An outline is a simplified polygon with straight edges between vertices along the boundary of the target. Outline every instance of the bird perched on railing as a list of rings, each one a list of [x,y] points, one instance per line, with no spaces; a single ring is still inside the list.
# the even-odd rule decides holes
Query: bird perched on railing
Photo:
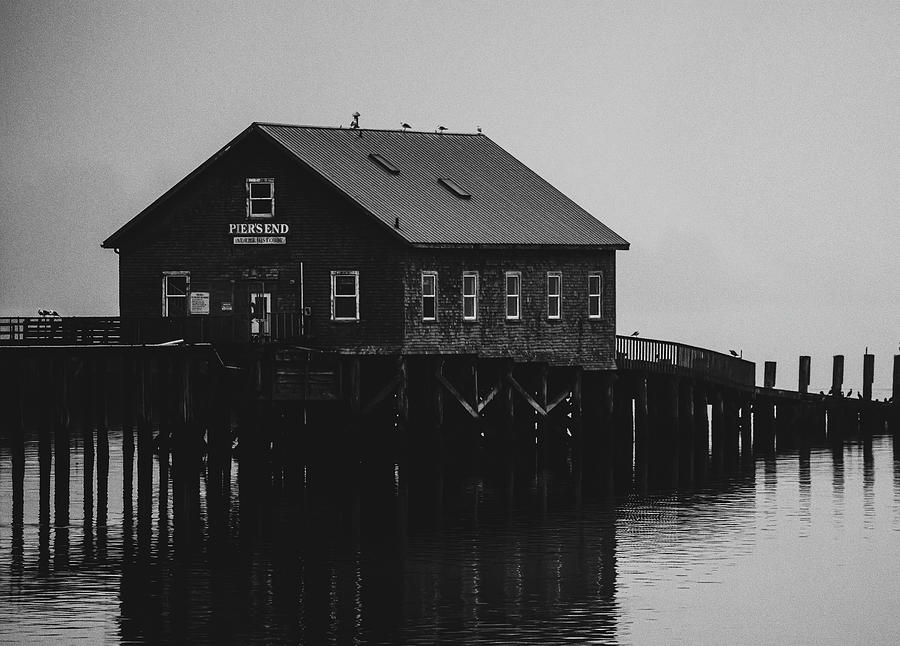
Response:
[[[411,125],[405,122],[401,124],[401,128],[404,130],[406,130],[411,129]]]

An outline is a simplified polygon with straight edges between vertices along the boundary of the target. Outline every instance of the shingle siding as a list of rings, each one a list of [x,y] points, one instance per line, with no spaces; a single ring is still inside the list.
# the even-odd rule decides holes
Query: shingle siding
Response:
[[[450,353],[473,354],[489,357],[514,357],[520,360],[546,361],[554,365],[580,365],[592,369],[614,367],[615,303],[615,260],[613,251],[495,250],[421,250],[412,255],[404,271],[405,329],[403,351],[412,354]],[[422,271],[436,271],[438,275],[438,316],[435,322],[422,321],[421,276]],[[464,271],[477,271],[479,276],[479,304],[477,321],[464,321],[462,314],[462,276]],[[521,318],[513,321],[506,320],[505,279],[507,270],[521,272]],[[562,314],[560,320],[549,320],[547,316],[547,272],[562,272]],[[588,318],[588,275],[593,270],[603,274],[602,319],[595,320]]]

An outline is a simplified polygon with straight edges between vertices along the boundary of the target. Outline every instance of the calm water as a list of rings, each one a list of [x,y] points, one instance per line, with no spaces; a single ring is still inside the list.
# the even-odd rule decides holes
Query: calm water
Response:
[[[735,473],[710,478],[694,488],[605,497],[575,494],[568,473],[509,469],[483,475],[483,469],[452,470],[425,466],[417,470],[388,465],[338,473],[307,474],[307,483],[262,479],[235,460],[219,485],[200,477],[193,524],[180,525],[170,509],[177,493],[139,506],[136,475],[131,495],[124,495],[122,435],[110,433],[110,479],[106,526],[98,525],[96,500],[85,512],[82,446],[72,441],[70,524],[54,525],[53,496],[47,501],[50,523],[40,523],[38,440],[27,437],[22,522],[14,517],[10,443],[0,439],[0,642],[348,643],[621,643],[625,644],[900,643],[900,464],[894,462],[890,437],[876,437],[868,446],[850,441],[839,450],[813,449],[806,458],[795,453],[756,459]],[[154,463],[154,492],[160,464]]]

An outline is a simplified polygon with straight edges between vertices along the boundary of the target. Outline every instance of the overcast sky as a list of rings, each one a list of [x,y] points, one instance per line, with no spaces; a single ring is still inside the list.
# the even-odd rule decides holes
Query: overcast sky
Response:
[[[890,365],[900,340],[900,3],[575,2],[469,3],[322,2],[248,3],[0,2],[0,152],[0,315],[33,314],[42,306],[66,315],[117,314],[117,257],[98,244],[254,120],[345,127],[358,109],[363,127],[395,128],[405,121],[422,130],[474,131],[476,126],[632,243],[631,251],[618,253],[618,330],[726,351],[734,348],[753,361],[778,360],[778,386],[796,388],[798,354],[812,354],[814,388],[828,388],[832,354],[847,354],[846,384],[859,387],[865,346],[876,354],[876,387],[890,387]]]

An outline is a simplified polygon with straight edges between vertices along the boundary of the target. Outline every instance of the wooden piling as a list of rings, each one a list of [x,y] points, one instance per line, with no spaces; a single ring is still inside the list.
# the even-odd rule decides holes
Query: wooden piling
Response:
[[[740,405],[740,416],[739,420],[740,428],[740,445],[741,457],[744,462],[752,462],[753,458],[752,441],[752,414],[750,398],[747,396],[743,396]]]
[[[57,377],[54,361],[48,357],[41,360],[39,369],[40,373],[39,383],[44,386],[49,402],[39,397],[38,402],[41,407],[39,411],[38,448],[39,470],[39,524],[43,531],[41,538],[46,537],[46,529],[50,522],[50,477],[52,465],[51,444],[51,430],[55,427],[57,415],[56,405]],[[41,540],[42,546],[45,541]]]
[[[678,435],[679,471],[681,482],[688,485],[693,481],[694,475],[695,449],[694,445],[695,437],[695,411],[694,390],[692,382],[688,380],[681,380],[679,390],[679,414]]]
[[[444,359],[439,357],[434,360],[434,378],[431,380],[433,384],[433,405],[436,448],[440,448],[442,433],[444,422],[444,387],[440,380],[443,376],[444,364]]]
[[[96,399],[98,407],[96,419],[97,423],[95,428],[96,436],[97,470],[97,525],[99,529],[107,525],[108,503],[109,450],[108,429],[109,420],[108,407],[107,378],[107,359],[103,357],[94,363],[94,370],[91,378],[95,385]]]
[[[724,468],[726,451],[726,438],[728,430],[726,426],[725,409],[725,403],[721,389],[717,388],[713,390],[711,399],[712,409],[712,445],[713,463],[717,472],[722,472]]]
[[[399,357],[397,370],[399,379],[397,389],[397,402],[398,430],[402,436],[401,444],[405,449],[406,443],[406,433],[408,428],[409,418],[409,396],[408,365],[406,357],[402,355]]]
[[[766,361],[764,365],[764,388],[774,388],[776,383],[776,362],[772,361]]]
[[[635,450],[636,460],[646,464],[649,450],[649,408],[648,385],[647,378],[639,375],[636,385],[635,404],[634,402]]]
[[[753,418],[754,434],[754,453],[768,454],[774,451],[775,447],[775,405],[773,400],[768,397],[757,397],[753,408],[754,414]]]
[[[709,417],[707,405],[707,394],[705,388],[697,383],[694,388],[694,394],[695,402],[694,407],[695,427],[694,452],[695,478],[702,479],[705,475],[707,470],[709,455],[709,442],[710,438],[709,427]]]
[[[831,395],[834,397],[842,397],[843,395],[842,391],[844,371],[844,355],[834,355],[833,360],[833,371],[831,391]]]
[[[95,405],[94,362],[91,357],[85,357],[79,361],[78,378],[78,383],[80,387],[83,463],[82,479],[83,483],[83,503],[85,528],[90,528],[93,521],[93,502],[94,496],[93,485],[95,456],[94,441]]]
[[[69,426],[71,418],[69,408],[68,386],[69,382],[69,365],[65,359],[55,361],[54,371],[55,383],[54,393],[56,414],[54,429],[54,475],[55,481],[54,512],[55,524],[59,527],[68,526],[69,520],[70,486],[69,480],[70,472],[70,455]]]
[[[143,554],[149,550],[150,528],[150,522],[152,503],[153,432],[152,434],[153,358],[149,355],[143,355],[139,370],[139,400],[140,404],[137,440],[137,497],[138,537],[139,549]]]
[[[799,359],[798,391],[800,394],[807,394],[810,381],[811,363],[811,356],[802,355]]]
[[[614,426],[613,431],[615,435],[613,443],[615,453],[614,476],[617,487],[623,488],[631,484],[633,475],[634,441],[634,424],[633,411],[634,403],[631,386],[625,378],[619,378],[614,384]]]
[[[875,358],[873,354],[865,353],[863,359],[863,375],[862,390],[863,400],[867,401],[871,401],[872,397],[872,389],[874,378],[874,362]]]
[[[891,407],[890,416],[890,423],[893,435],[893,449],[895,458],[900,458],[900,354],[894,355],[893,362]]]

